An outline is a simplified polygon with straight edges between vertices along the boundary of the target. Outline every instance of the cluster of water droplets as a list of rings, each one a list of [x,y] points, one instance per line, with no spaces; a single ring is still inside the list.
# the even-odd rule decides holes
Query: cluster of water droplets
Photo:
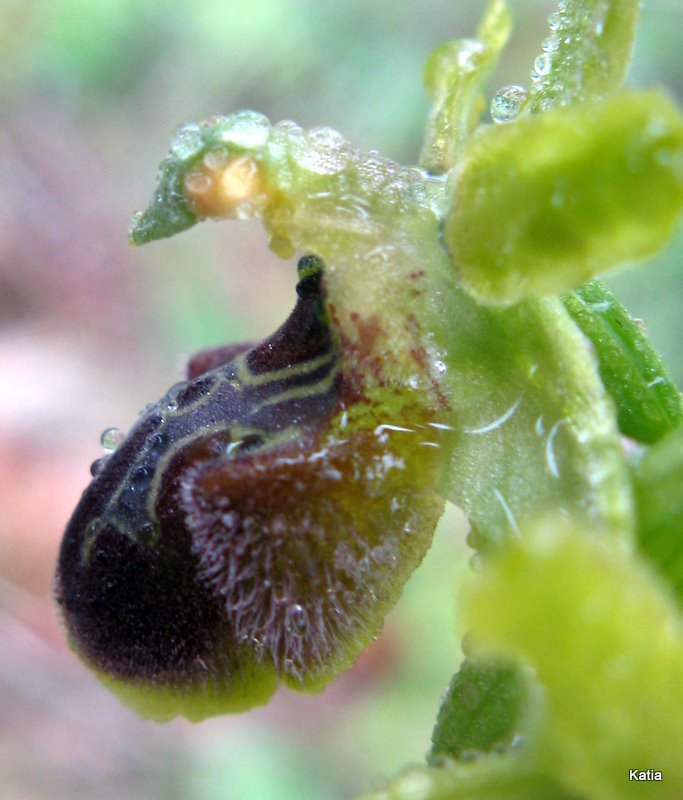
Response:
[[[530,75],[531,85],[531,91],[522,85],[512,85],[501,88],[494,96],[491,103],[490,111],[493,121],[497,123],[508,123],[514,121],[519,115],[532,96],[542,90],[547,90],[551,87],[550,79],[553,63],[561,44],[561,38],[568,20],[561,10],[550,15],[548,19],[550,34],[542,43],[542,52],[535,58]]]
[[[355,150],[340,133],[329,127],[319,126],[307,131],[288,119],[275,124],[269,143],[269,150],[275,159],[287,155],[303,170],[321,175],[334,175],[340,173],[349,166],[355,155]]]
[[[371,204],[375,208],[376,202],[389,203],[394,208],[422,206],[434,208],[443,193],[443,182],[419,169],[405,168],[374,150],[363,152],[356,148],[338,132],[328,127],[316,127],[307,131],[292,121],[287,120],[274,124],[266,147],[268,155],[277,169],[280,186],[295,184],[302,178],[320,176],[337,176],[331,191],[312,192],[307,198],[323,213],[350,215],[362,224],[363,220],[369,220]]]
[[[543,40],[541,53],[535,58],[530,75],[531,89],[516,85],[504,87],[496,93],[491,104],[491,115],[494,122],[505,123],[514,121],[525,106],[532,104],[534,108],[542,110],[557,105],[565,104],[581,98],[584,69],[591,61],[591,69],[595,69],[599,59],[599,39],[603,34],[609,3],[605,0],[586,8],[569,7],[567,0],[558,0],[558,10],[548,17],[549,35]],[[561,78],[557,81],[552,73],[561,73]]]
[[[180,161],[185,161],[190,159],[196,155],[203,146],[203,140],[202,131],[199,125],[191,123],[179,127],[175,132],[171,140],[170,148],[170,152],[174,157]]]
[[[105,466],[110,456],[121,444],[125,438],[125,433],[120,429],[116,427],[109,427],[102,432],[100,439],[102,447],[105,451],[105,455],[92,463],[90,469],[91,474],[94,478],[101,473]]]
[[[181,162],[187,162],[197,158],[205,149],[218,147],[223,143],[242,149],[255,149],[264,146],[271,132],[271,125],[267,117],[257,112],[247,110],[234,113],[224,117],[213,117],[199,124],[191,123],[180,126],[173,135],[170,146],[170,156]]]

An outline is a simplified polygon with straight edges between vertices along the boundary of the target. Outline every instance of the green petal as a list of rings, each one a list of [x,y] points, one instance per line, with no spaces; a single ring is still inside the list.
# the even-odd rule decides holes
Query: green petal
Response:
[[[492,0],[489,4],[475,39],[456,39],[442,44],[431,53],[425,65],[423,78],[426,91],[433,104],[420,161],[421,165],[436,174],[443,173],[453,166],[466,140],[475,126],[483,109],[483,102],[480,94],[484,84],[495,67],[500,53],[508,38],[511,25],[511,16],[505,0]]]
[[[438,714],[436,725],[432,735],[432,747],[428,756],[428,763],[437,764],[446,757],[455,759],[474,751],[482,753],[510,745],[518,731],[520,713],[526,700],[526,689],[519,671],[513,666],[505,664],[487,663],[465,660],[451,682]]]
[[[590,350],[559,300],[527,301],[506,309],[488,309],[478,305],[463,293],[453,293],[447,376],[451,383],[457,434],[451,465],[452,490],[450,499],[465,510],[472,524],[471,544],[483,552],[520,533],[528,519],[561,507],[570,513],[586,515],[608,535],[630,540],[632,529],[630,490],[612,403],[605,390]]]
[[[683,762],[680,757],[680,743],[683,739],[683,624],[671,597],[642,565],[594,536],[582,535],[566,521],[547,522],[527,532],[490,565],[466,600],[467,617],[482,651],[520,657],[530,664],[545,689],[548,715],[538,737],[546,769],[577,791],[593,797],[618,800],[630,797],[677,797],[683,795]],[[661,770],[665,784],[629,782],[629,769]]]
[[[573,319],[595,348],[602,380],[616,404],[620,430],[626,435],[642,442],[653,443],[679,425],[683,419],[683,408],[680,395],[659,355],[653,348],[644,332],[603,284],[597,281],[590,281],[565,297],[564,303]]]
[[[453,184],[452,200],[445,227],[445,239],[463,284],[480,302],[495,305],[510,305],[529,295],[536,296],[566,292],[596,274],[619,264],[651,255],[667,241],[683,207],[683,119],[677,108],[665,97],[653,92],[622,94],[603,103],[581,104],[522,119],[509,125],[485,128],[471,140]]]
[[[557,105],[565,105],[605,96],[620,87],[631,59],[638,17],[639,0],[559,0],[559,11],[550,17],[550,34],[543,44],[543,50],[534,66],[532,89],[527,109],[534,111],[545,110]]]
[[[674,588],[680,602],[683,602],[683,491],[683,429],[679,428],[648,451],[635,470],[634,479],[639,542],[641,549]]]

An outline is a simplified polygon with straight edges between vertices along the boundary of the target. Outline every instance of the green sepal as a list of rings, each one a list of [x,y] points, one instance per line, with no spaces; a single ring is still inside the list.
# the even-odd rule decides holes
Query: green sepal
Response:
[[[657,92],[623,93],[604,102],[565,107],[518,120],[511,124],[485,127],[472,137],[452,183],[451,205],[445,224],[445,240],[463,285],[481,304],[510,305],[525,297],[564,293],[610,267],[651,255],[667,241],[683,207],[683,118],[674,103]]]
[[[455,39],[440,45],[429,55],[424,68],[423,79],[426,92],[433,105],[428,122],[425,139],[419,163],[434,174],[444,173],[454,165],[466,140],[477,123],[484,106],[481,92],[483,85],[494,69],[501,51],[508,39],[511,27],[511,15],[506,0],[491,0],[476,35],[476,39]]]
[[[157,239],[169,237],[190,228],[198,221],[198,217],[190,210],[183,189],[183,180],[186,169],[183,164],[169,157],[160,164],[155,194],[144,212],[136,212],[132,217],[129,232],[129,242],[134,245],[142,245]]]
[[[646,452],[634,470],[634,482],[639,545],[642,551],[673,587],[680,603],[683,602],[683,429],[679,428]]]
[[[530,665],[545,690],[546,712],[542,716],[534,746],[547,772],[577,792],[607,800],[623,800],[630,797],[678,797],[683,795],[683,762],[680,757],[680,743],[683,738],[683,620],[666,586],[633,556],[608,545],[604,538],[580,532],[574,524],[558,517],[526,530],[487,566],[465,601],[465,621],[471,628],[474,649],[483,655],[521,659]],[[629,769],[660,770],[666,784],[629,781]]]
[[[601,378],[616,404],[620,430],[626,435],[641,442],[654,443],[679,425],[683,418],[683,406],[680,395],[659,355],[652,346],[642,329],[631,317],[604,284],[598,281],[589,281],[563,298],[564,304],[575,323],[593,345],[598,361]]]
[[[550,35],[544,42],[543,52],[535,65],[533,82],[527,109],[533,111],[546,110],[557,105],[565,105],[606,96],[621,86],[631,59],[637,26],[639,6],[638,0],[559,0],[559,10],[549,18],[551,28]]]
[[[519,722],[523,707],[528,698],[525,684],[517,667],[504,663],[479,662],[466,659],[453,677],[440,707],[432,737],[432,746],[427,758],[429,764],[438,765],[445,758],[457,759],[472,752],[484,753],[509,747],[519,730]]]

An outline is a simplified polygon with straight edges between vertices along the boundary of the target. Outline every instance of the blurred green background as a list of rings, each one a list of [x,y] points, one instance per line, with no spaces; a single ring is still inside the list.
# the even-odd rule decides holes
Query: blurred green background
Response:
[[[153,187],[155,169],[177,124],[249,107],[276,119],[291,118],[305,126],[331,125],[356,144],[408,163],[416,158],[427,108],[420,77],[424,58],[446,37],[473,34],[483,2],[339,0],[328,5],[310,0],[187,1],[79,0],[0,0],[0,488],[0,790],[3,800],[145,798],[247,800],[342,799],[375,785],[406,762],[423,759],[441,694],[459,659],[454,587],[469,558],[462,516],[450,508],[427,559],[414,577],[376,644],[323,694],[311,698],[282,691],[267,708],[194,726],[178,721],[162,726],[138,720],[100,688],[67,650],[50,600],[50,580],[61,531],[89,477],[88,464],[101,455],[99,432],[113,424],[127,429],[145,403],[161,395],[180,375],[184,357],[203,345],[264,336],[282,320],[293,305],[295,272],[268,251],[259,224],[202,225],[173,240],[131,252],[125,240],[130,211],[144,206]],[[679,383],[683,381],[681,308],[683,236],[680,231],[670,247],[646,269],[621,271],[609,281],[635,316],[642,317]],[[631,80],[638,85],[662,84],[683,100],[683,0],[646,1]],[[516,33],[491,87],[526,81],[554,3],[515,0]]]

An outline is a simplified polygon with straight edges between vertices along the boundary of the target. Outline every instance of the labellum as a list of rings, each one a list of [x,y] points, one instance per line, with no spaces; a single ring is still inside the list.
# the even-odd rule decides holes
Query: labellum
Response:
[[[120,446],[98,467],[67,528],[59,555],[56,595],[72,647],[113,691],[144,716],[163,720],[181,713],[192,720],[265,702],[280,683],[297,690],[316,690],[353,661],[361,648],[377,635],[383,618],[427,548],[444,504],[439,489],[448,450],[449,426],[435,422],[445,410],[440,390],[417,392],[383,382],[372,354],[378,320],[351,341],[337,327],[327,296],[324,264],[317,256],[300,259],[296,306],[286,323],[265,342],[225,347],[199,354],[190,361],[187,378],[144,412]]]

